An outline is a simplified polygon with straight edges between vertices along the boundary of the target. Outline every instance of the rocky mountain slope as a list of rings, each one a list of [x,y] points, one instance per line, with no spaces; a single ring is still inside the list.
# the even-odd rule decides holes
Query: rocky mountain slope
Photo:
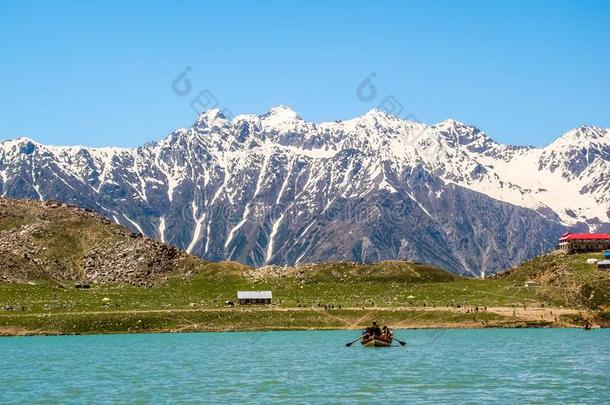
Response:
[[[54,201],[40,202],[0,198],[0,282],[22,282],[43,279],[48,279],[59,282],[71,281],[90,282],[117,282],[140,286],[147,286],[166,279],[170,276],[187,276],[203,262],[175,248],[131,232],[96,213]]]
[[[129,228],[211,260],[234,260],[254,266],[340,260],[370,262],[388,259],[407,259],[431,263],[457,272],[479,275],[498,271],[551,249],[564,229],[601,230],[610,228],[610,130],[584,127],[571,131],[546,148],[517,147],[499,144],[474,127],[451,120],[430,126],[402,120],[377,110],[351,120],[317,124],[304,121],[287,107],[276,107],[261,116],[243,115],[229,121],[216,109],[201,114],[191,129],[178,129],[163,140],[132,149],[45,146],[24,138],[0,143],[0,195],[18,198],[57,199],[89,208]]]

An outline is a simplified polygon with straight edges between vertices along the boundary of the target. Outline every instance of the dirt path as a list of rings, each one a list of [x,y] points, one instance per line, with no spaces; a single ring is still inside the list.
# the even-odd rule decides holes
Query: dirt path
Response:
[[[363,323],[365,319],[370,318],[370,312],[368,312],[359,318],[353,323],[349,326],[349,329],[358,329],[359,325],[362,325],[362,321]]]
[[[219,312],[243,312],[278,311],[282,312],[297,311],[314,311],[332,316],[336,310],[324,310],[317,307],[296,307],[255,306],[251,307],[215,308],[196,308],[152,309],[114,310],[114,309],[91,311],[73,311],[38,313],[27,313],[13,312],[0,314],[0,317],[6,316],[43,317],[68,316],[113,314],[128,314],[168,313]],[[508,317],[513,316],[520,319],[533,320],[541,320],[554,322],[556,317],[566,314],[578,314],[582,312],[576,309],[554,308],[544,308],[534,307],[530,308],[516,307],[487,307],[486,310],[480,306],[478,312],[489,312]],[[391,311],[426,312],[430,311],[467,313],[476,311],[474,307],[455,308],[451,307],[429,307],[398,306],[394,307],[343,307],[342,310],[359,311],[363,312],[363,316],[356,323],[362,322],[376,311]]]
[[[557,322],[561,323],[560,318],[561,315],[576,315],[582,312],[576,309],[554,308],[532,308],[514,307],[516,308],[508,307],[492,307],[487,310],[491,312],[508,317],[512,316],[533,321],[540,321]]]

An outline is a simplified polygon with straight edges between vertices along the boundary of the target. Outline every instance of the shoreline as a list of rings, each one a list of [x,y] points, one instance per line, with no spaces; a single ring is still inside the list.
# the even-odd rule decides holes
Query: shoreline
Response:
[[[278,327],[276,328],[236,329],[229,328],[223,329],[193,329],[179,330],[167,329],[153,330],[110,332],[72,333],[55,333],[52,331],[34,331],[26,330],[10,333],[0,327],[0,338],[20,337],[51,336],[85,336],[108,335],[136,335],[159,334],[177,334],[200,333],[242,333],[261,332],[306,331],[359,331],[361,328],[342,328],[338,327],[318,328],[295,327],[295,328]],[[552,325],[492,325],[484,327],[479,326],[457,325],[435,326],[420,326],[392,328],[395,331],[430,330],[457,330],[476,329],[480,330],[489,329],[583,329],[582,327],[574,325],[573,326],[567,325],[556,326]],[[603,327],[596,326],[591,329],[607,329]]]
[[[0,314],[0,336],[43,336],[119,334],[160,333],[281,331],[300,330],[359,330],[366,326],[373,318],[397,330],[433,329],[548,328],[582,328],[578,320],[594,318],[594,314],[585,310],[558,308],[534,308],[490,307],[485,310],[475,311],[468,308],[436,307],[377,307],[330,309],[303,307],[237,307],[233,308],[192,308],[172,309],[63,312]],[[594,324],[595,329],[605,325]]]

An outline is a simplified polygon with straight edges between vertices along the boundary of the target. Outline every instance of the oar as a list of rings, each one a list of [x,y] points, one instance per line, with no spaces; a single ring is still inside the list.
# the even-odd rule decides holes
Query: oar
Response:
[[[361,337],[358,337],[358,338],[352,341],[353,342],[346,343],[346,347],[350,347],[352,344],[361,339]]]
[[[406,344],[406,342],[400,340],[394,337],[393,339],[399,342],[401,346],[407,345]]]

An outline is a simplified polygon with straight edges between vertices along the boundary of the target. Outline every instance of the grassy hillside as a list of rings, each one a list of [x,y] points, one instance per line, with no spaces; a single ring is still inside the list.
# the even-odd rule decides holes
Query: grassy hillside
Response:
[[[585,263],[588,258],[595,258],[601,260],[604,256],[600,253],[585,253],[569,255],[559,254],[550,254],[533,259],[503,274],[497,276],[496,280],[507,280],[516,282],[523,282],[527,280],[533,280],[541,284],[539,288],[544,293],[548,300],[557,302],[563,305],[573,307],[604,308],[610,306],[610,271],[600,270],[594,265]]]

